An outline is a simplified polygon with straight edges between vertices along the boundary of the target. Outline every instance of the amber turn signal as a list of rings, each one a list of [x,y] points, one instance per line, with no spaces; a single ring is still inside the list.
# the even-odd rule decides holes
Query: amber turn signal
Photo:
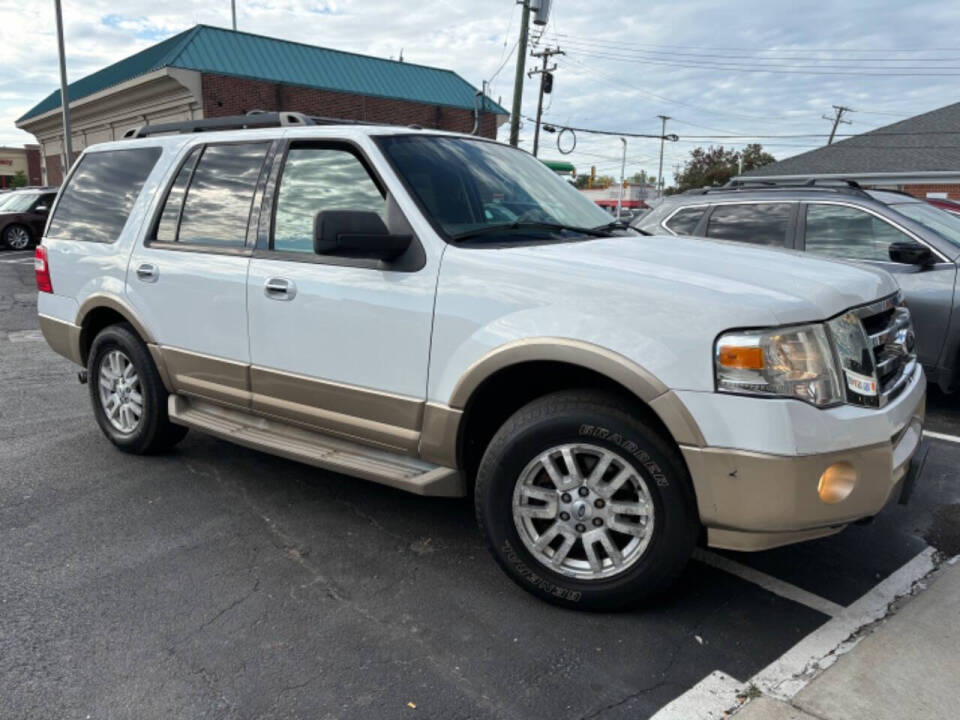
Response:
[[[718,351],[718,363],[725,368],[738,369],[761,370],[764,368],[764,358],[763,349],[759,347],[727,346],[721,346]]]

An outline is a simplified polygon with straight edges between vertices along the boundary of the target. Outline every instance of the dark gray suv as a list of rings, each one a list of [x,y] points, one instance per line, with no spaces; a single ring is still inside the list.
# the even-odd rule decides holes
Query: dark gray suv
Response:
[[[634,222],[634,227],[649,233],[697,236],[771,246],[874,265],[893,274],[903,291],[916,328],[918,354],[931,382],[935,382],[946,392],[960,390],[960,290],[957,279],[960,256],[960,218],[898,191],[864,190],[854,183],[826,185],[808,183],[801,186],[738,185],[692,192],[666,198],[664,202]]]

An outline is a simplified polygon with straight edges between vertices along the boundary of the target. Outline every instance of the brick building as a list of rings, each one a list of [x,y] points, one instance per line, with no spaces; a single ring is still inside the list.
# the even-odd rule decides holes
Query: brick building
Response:
[[[21,172],[28,185],[42,185],[41,159],[39,145],[28,145],[23,147],[0,147],[0,189],[5,189],[13,187],[16,174]]]
[[[251,110],[285,110],[332,117],[470,132],[477,121],[479,134],[493,139],[509,113],[486,97],[480,102],[475,88],[452,71],[323,48],[256,35],[199,25],[69,84],[72,144],[75,155],[91,144],[120,138],[126,130],[146,124],[241,114]],[[61,183],[64,163],[60,92],[56,90],[17,120],[17,126],[35,135],[39,144],[44,184]]]
[[[918,197],[947,197],[960,200],[960,102],[913,117],[745,173],[742,178],[781,181],[793,181],[814,178],[855,180],[864,186],[900,189]]]

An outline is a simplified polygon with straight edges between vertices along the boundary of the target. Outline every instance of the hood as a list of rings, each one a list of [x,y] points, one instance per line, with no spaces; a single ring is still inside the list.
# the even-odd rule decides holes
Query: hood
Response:
[[[898,287],[892,276],[885,271],[849,262],[817,258],[798,251],[774,249],[700,238],[665,236],[620,236],[580,242],[532,245],[506,249],[506,253],[516,253],[548,262],[555,261],[570,269],[577,268],[575,274],[616,279],[632,287],[648,278],[652,284],[668,283],[676,286],[676,292],[703,298],[707,303],[712,295],[720,305],[770,313],[779,324],[799,323],[827,319],[845,310],[896,293]]]

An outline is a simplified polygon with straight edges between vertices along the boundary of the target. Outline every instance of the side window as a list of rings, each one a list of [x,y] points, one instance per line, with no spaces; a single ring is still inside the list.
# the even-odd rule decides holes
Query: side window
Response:
[[[386,204],[385,199],[361,162],[353,153],[343,148],[293,147],[288,151],[279,186],[271,249],[279,251],[312,253],[314,220],[317,213],[324,210],[348,210],[376,212],[386,221]]]
[[[83,157],[62,194],[47,234],[51,237],[105,243],[114,242],[119,236],[147,178],[161,155],[159,147],[143,147],[122,150],[86,153]]]
[[[180,243],[225,248],[243,248],[255,190],[268,147],[268,143],[245,143],[241,144],[209,145],[204,148],[185,194],[176,241]],[[167,202],[176,205],[177,177]],[[168,216],[164,231],[169,232],[169,217],[166,206],[160,219],[163,226],[163,214]]]
[[[154,240],[160,242],[173,242],[177,241],[177,235],[180,219],[180,215],[187,187],[201,150],[201,146],[197,146],[191,150],[186,160],[181,167],[166,199],[157,228]]]
[[[888,248],[892,242],[912,242],[912,238],[878,217],[859,209],[845,206],[824,204],[811,204],[807,206],[805,229],[805,247],[807,251],[819,255],[839,258],[883,261],[890,262]]]
[[[708,237],[776,247],[784,247],[786,243],[786,235],[792,208],[790,203],[763,203],[759,204],[736,204],[716,206],[710,216],[706,233]]]
[[[679,235],[689,235],[693,233],[706,210],[706,206],[700,206],[698,207],[690,207],[681,209],[674,214],[663,224],[671,231]]]

